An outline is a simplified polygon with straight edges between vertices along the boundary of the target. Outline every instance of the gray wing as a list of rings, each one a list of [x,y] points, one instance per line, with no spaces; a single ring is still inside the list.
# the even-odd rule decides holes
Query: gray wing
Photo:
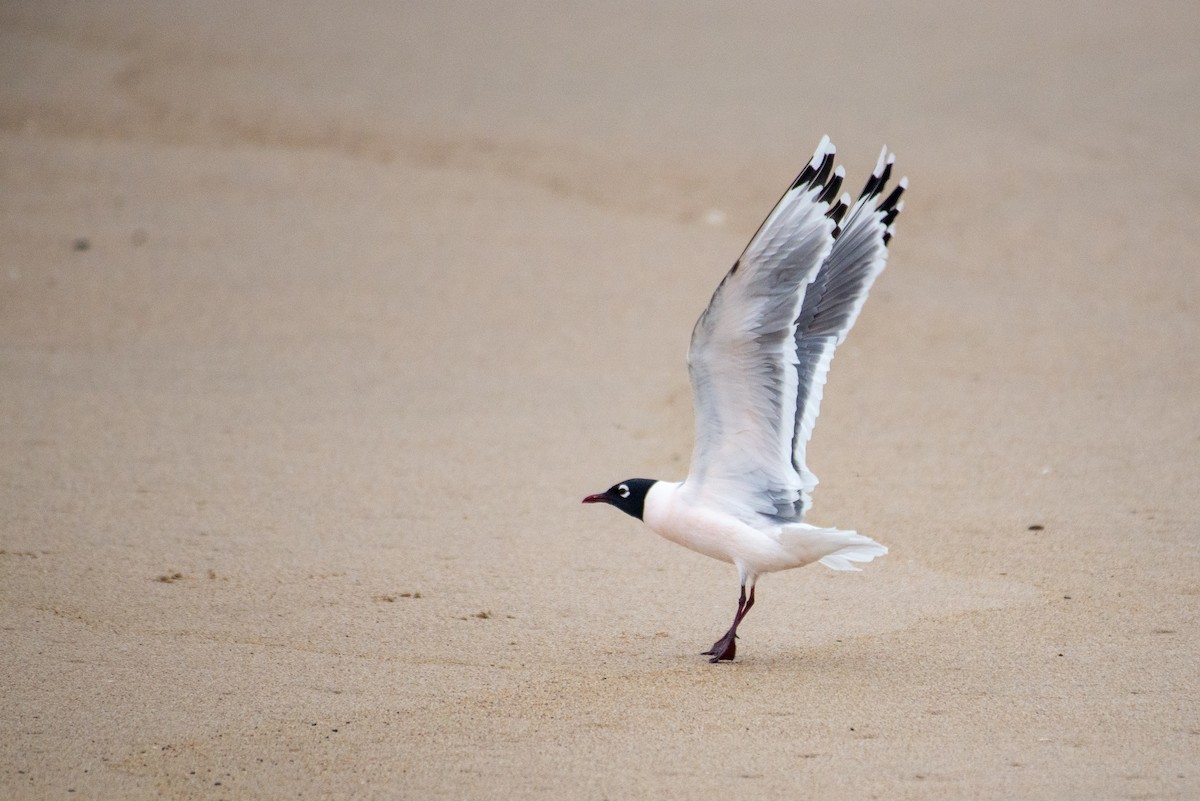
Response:
[[[804,482],[794,457],[797,422],[804,418],[797,400],[803,396],[796,323],[802,312],[806,289],[832,254],[837,223],[847,211],[849,200],[835,200],[842,180],[842,169],[833,170],[834,148],[825,137],[811,160],[785,193],[719,286],[694,328],[688,358],[696,421],[695,443],[690,471],[683,488],[691,498],[747,519],[762,515],[792,517],[802,500]]]
[[[806,466],[806,450],[818,413],[828,369],[835,349],[845,338],[858,316],[874,281],[886,265],[888,243],[892,235],[894,220],[903,207],[901,199],[908,179],[901,179],[893,190],[880,201],[889,179],[894,158],[884,147],[872,174],[846,220],[835,233],[835,242],[826,260],[806,291],[796,323],[795,341],[798,364],[798,391],[792,447],[792,462],[801,479],[801,496],[782,516],[799,521],[811,504],[811,494],[818,480]]]

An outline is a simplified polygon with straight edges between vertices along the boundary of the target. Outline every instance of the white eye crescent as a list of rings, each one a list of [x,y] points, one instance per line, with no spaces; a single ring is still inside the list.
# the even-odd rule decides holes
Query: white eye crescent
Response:
[[[624,498],[628,498],[630,494],[630,488],[625,484],[620,484],[617,488],[617,493],[620,497]]]

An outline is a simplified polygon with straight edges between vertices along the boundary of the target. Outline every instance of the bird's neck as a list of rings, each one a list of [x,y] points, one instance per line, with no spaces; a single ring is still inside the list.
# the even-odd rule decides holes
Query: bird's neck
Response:
[[[643,521],[653,529],[658,532],[664,522],[669,518],[682,482],[671,482],[658,480],[654,483],[647,493],[644,504]]]

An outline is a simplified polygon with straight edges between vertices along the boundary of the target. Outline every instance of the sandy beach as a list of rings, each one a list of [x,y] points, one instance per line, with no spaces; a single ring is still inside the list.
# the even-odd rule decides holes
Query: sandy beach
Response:
[[[590,4],[133,2],[0,3],[0,796],[9,799],[995,799],[1200,799],[1200,216],[1200,6],[1183,2],[989,5]],[[725,271],[823,134],[831,135],[856,190],[886,142],[911,184],[887,269],[833,365],[809,460],[821,480],[810,521],[863,531],[892,550],[858,574],[811,567],[763,578],[733,664],[711,665],[699,655],[728,625],[738,595],[735,570],[665,542],[630,518],[579,501],[627,476],[685,477],[693,418],[684,355],[692,325]]]

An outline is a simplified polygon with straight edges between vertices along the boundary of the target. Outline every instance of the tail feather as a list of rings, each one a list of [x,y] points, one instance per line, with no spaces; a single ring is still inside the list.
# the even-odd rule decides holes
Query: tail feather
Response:
[[[888,553],[888,548],[854,531],[815,527],[805,523],[785,525],[780,531],[780,541],[787,549],[795,561],[793,567],[818,561],[831,569],[856,571],[860,569],[853,563],[865,563]]]
[[[847,544],[838,550],[820,559],[820,564],[832,569],[842,571],[857,571],[861,570],[853,563],[866,563],[872,561],[875,557],[885,555],[889,552],[887,547],[853,531],[838,532],[845,537]]]

